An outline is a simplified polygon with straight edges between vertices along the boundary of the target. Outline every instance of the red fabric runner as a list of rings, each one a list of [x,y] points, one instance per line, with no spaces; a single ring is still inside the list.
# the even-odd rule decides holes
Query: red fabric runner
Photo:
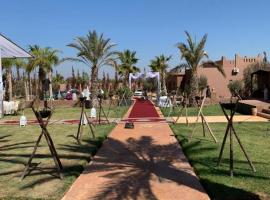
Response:
[[[136,100],[136,101],[129,115],[129,118],[144,118],[159,117],[159,116],[154,106],[151,101],[147,100]]]

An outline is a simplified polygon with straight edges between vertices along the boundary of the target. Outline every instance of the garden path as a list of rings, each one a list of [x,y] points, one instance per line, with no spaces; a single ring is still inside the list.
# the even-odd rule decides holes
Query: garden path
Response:
[[[77,179],[63,198],[63,200],[116,199],[159,199],[170,200],[174,199],[189,200],[208,200],[209,198],[199,181],[183,152],[168,124],[150,120],[142,122],[134,122],[135,129],[124,129],[124,123],[119,123],[113,130],[93,159],[86,167],[83,173]],[[162,118],[160,110],[155,108],[151,101],[141,102],[137,100],[133,106],[131,107],[126,115],[125,120],[131,120],[135,118],[142,118],[147,119],[158,118]]]

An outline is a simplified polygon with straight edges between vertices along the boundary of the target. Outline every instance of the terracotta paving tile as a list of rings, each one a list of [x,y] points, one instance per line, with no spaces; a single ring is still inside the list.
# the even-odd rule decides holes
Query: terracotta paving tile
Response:
[[[86,167],[83,173],[77,179],[63,198],[63,200],[114,199],[138,199],[147,200],[151,199],[172,200],[208,200],[209,198],[205,192],[193,170],[182,151],[168,124],[155,122],[149,122],[147,123],[135,123],[135,129],[125,129],[123,124],[119,124],[115,127],[94,158]]]

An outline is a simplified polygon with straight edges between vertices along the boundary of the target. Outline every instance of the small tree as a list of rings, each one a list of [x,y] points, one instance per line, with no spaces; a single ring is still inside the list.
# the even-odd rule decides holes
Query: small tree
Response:
[[[232,80],[234,81],[230,81],[228,85],[228,87],[230,91],[232,96],[242,95],[243,87],[243,81],[241,80]]]
[[[208,83],[207,77],[203,75],[202,74],[199,78],[198,83],[198,88],[201,94],[202,97],[203,93],[203,92],[206,87],[207,87]]]

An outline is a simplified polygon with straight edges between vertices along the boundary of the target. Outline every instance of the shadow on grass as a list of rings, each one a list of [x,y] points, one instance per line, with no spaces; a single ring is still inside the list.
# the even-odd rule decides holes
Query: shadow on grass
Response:
[[[83,165],[87,162],[89,162],[92,157],[97,151],[106,137],[98,137],[93,139],[82,140],[83,144],[79,144],[75,141],[68,144],[60,144],[56,145],[56,149],[59,157],[62,162],[63,166],[63,171],[64,179],[70,177],[78,177],[84,169]],[[34,147],[35,143],[34,141],[32,142],[25,142],[6,145],[0,148],[0,162],[4,162],[14,164],[19,164],[21,167],[14,170],[8,170],[0,173],[0,177],[8,175],[15,177],[20,178],[26,163],[32,152],[32,147]],[[25,178],[32,179],[29,183],[21,186],[20,189],[23,189],[35,187],[37,185],[41,185],[48,182],[59,178],[59,177],[52,161],[53,160],[50,153],[40,154],[42,153],[37,153],[34,158],[32,164],[37,166],[31,169]],[[27,153],[11,153],[7,150],[13,150],[18,149],[19,152],[21,148],[29,148],[29,146],[31,150]],[[48,162],[50,162],[51,167],[48,167]],[[47,146],[46,144],[41,147]],[[38,161],[40,163],[34,163]],[[45,166],[41,165],[45,164]]]
[[[33,147],[33,145],[35,142],[36,141],[32,141],[30,142],[22,142],[10,144],[1,146],[0,149],[0,151],[4,151],[13,150],[25,148]],[[26,144],[33,144],[31,145],[24,145]]]
[[[260,200],[261,198],[256,194],[240,189],[217,183],[211,181],[207,179],[202,179],[199,181],[201,181],[204,187],[212,200]]]
[[[220,149],[220,145],[214,143],[203,146],[207,143],[200,138],[199,140],[189,141],[187,136],[182,134],[176,134],[178,140],[183,148],[183,150],[189,159],[190,163],[195,166],[196,174],[204,176],[216,176],[226,178],[230,176],[229,168],[230,158],[223,158],[221,165],[217,168],[218,156]],[[209,180],[204,178],[200,179],[200,180],[210,197],[214,200],[257,200],[261,199],[259,195],[242,189],[236,188]],[[247,160],[242,160],[234,159],[235,166],[234,167],[235,171],[234,176],[236,178],[247,178],[255,181],[260,179],[263,180],[269,180],[270,178],[256,174],[250,168]],[[253,164],[266,165],[267,167],[268,163],[266,162],[258,162],[254,161]],[[245,168],[243,164],[247,164]],[[196,156],[200,154],[203,156]]]
[[[7,138],[11,136],[10,134],[8,135],[0,136],[0,143],[7,142],[11,140],[7,140],[4,138]]]

